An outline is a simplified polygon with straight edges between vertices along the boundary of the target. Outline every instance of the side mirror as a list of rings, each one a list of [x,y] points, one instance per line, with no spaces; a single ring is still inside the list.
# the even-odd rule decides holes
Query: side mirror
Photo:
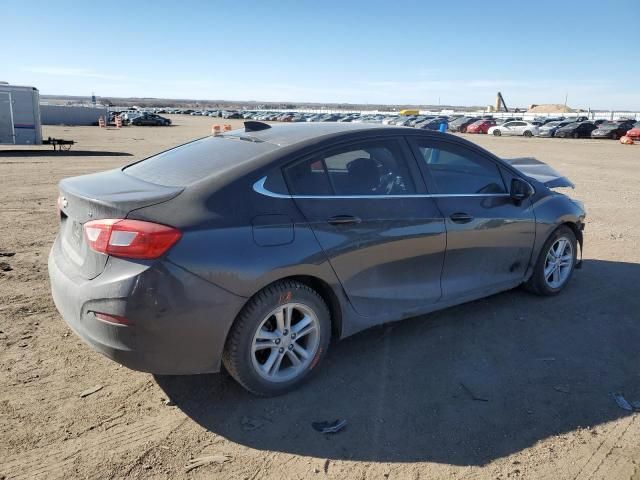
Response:
[[[513,178],[511,182],[510,193],[511,198],[516,202],[520,202],[532,196],[534,193],[533,187],[527,182],[519,178]]]

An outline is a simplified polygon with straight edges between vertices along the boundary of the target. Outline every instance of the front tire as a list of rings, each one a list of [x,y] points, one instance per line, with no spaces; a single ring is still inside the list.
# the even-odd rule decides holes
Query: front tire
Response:
[[[498,137],[501,136],[501,131],[497,129],[493,131],[493,135]]]
[[[234,323],[228,336],[222,358],[225,367],[234,379],[250,392],[260,396],[273,396],[283,394],[293,389],[310,377],[326,354],[331,334],[331,323],[329,310],[323,299],[316,291],[301,283],[293,281],[281,281],[267,287],[255,295],[245,306]]]
[[[532,132],[527,130],[528,131],[525,131],[523,135],[528,138],[532,137],[533,136]]]
[[[526,289],[538,295],[545,296],[556,295],[566,287],[573,273],[575,267],[577,255],[577,241],[574,232],[568,226],[560,226],[550,236],[542,247],[531,278],[525,284]]]

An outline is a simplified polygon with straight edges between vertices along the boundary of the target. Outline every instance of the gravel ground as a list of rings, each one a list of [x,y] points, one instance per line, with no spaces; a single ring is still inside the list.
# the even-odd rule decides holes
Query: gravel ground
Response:
[[[57,230],[56,184],[62,178],[116,167],[210,132],[211,118],[175,117],[172,128],[135,127],[104,130],[93,127],[45,127],[43,135],[77,140],[72,150],[58,155],[44,148],[0,151],[0,297],[0,478],[206,478],[509,479],[640,479],[640,422],[637,415],[619,408],[610,394],[621,391],[628,400],[640,400],[640,146],[624,146],[612,141],[506,138],[465,136],[504,157],[532,156],[549,163],[578,185],[571,194],[584,201],[588,212],[583,270],[577,271],[565,293],[553,298],[537,298],[518,289],[448,310],[363,332],[334,346],[318,375],[301,389],[281,398],[259,399],[249,396],[227,376],[155,377],[123,368],[90,350],[68,329],[56,311],[49,295],[46,259]],[[349,425],[337,435],[325,436],[311,429],[311,421],[346,419]],[[191,459],[209,455],[209,463],[188,471],[185,467]],[[103,387],[84,397],[81,393]]]

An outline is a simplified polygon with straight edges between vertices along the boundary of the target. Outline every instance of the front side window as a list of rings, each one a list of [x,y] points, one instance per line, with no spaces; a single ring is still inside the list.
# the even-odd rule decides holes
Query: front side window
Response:
[[[501,194],[506,193],[503,180],[500,174],[498,166],[493,162],[480,156],[469,150],[450,150],[424,145],[417,145],[420,153],[420,158],[426,166],[429,175],[435,187],[435,194]]]
[[[416,189],[400,146],[395,140],[389,141],[368,141],[339,148],[295,164],[286,168],[285,173],[292,194],[297,195],[373,196],[414,194]]]

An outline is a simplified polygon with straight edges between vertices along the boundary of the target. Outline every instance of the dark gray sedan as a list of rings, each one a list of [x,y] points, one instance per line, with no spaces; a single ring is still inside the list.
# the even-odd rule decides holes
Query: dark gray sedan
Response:
[[[132,369],[161,374],[188,374],[219,371],[222,364],[245,388],[259,395],[275,395],[289,390],[315,371],[331,342],[375,325],[426,313],[523,285],[539,295],[554,295],[566,287],[575,267],[586,216],[581,204],[550,188],[571,186],[570,181],[534,159],[502,160],[471,142],[446,134],[409,128],[343,123],[270,125],[246,121],[245,128],[191,142],[120,169],[63,180],[59,185],[60,231],[48,260],[54,302],[69,326],[94,349]]]

